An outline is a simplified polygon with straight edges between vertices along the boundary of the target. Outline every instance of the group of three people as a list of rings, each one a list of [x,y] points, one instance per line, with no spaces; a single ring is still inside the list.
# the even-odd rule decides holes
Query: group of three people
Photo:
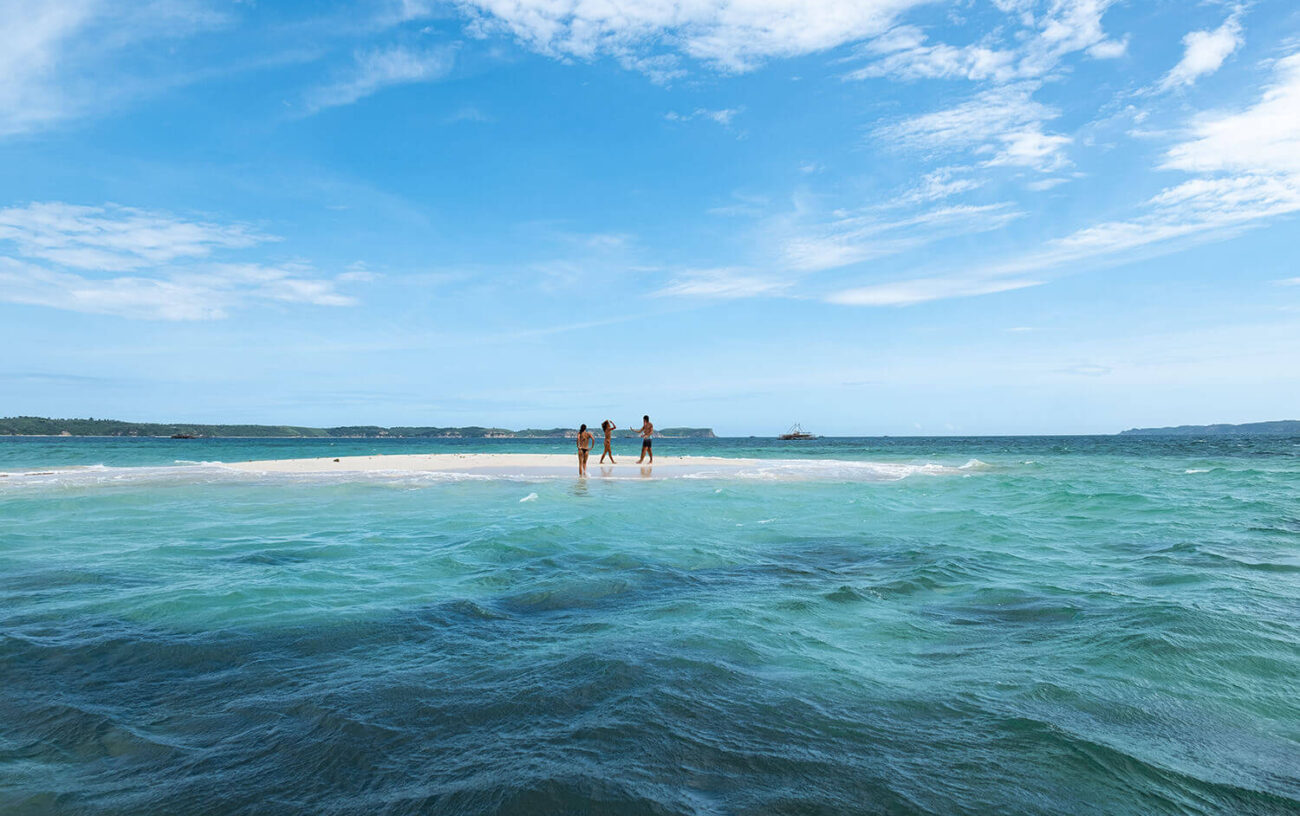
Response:
[[[590,450],[594,445],[594,436],[587,428],[587,424],[581,424],[577,438],[579,476],[587,476],[587,462]],[[654,427],[648,415],[644,415],[642,427],[637,431],[642,440],[641,455],[636,464],[642,464],[649,456],[649,463],[653,465],[652,438],[654,434]],[[600,459],[602,465],[605,460],[608,455],[611,464],[615,463],[611,446],[612,432],[617,426],[611,421],[607,419],[600,424],[604,434],[604,450]]]

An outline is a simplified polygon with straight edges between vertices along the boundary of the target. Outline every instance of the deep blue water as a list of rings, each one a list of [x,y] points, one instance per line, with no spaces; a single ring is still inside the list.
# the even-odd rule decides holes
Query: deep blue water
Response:
[[[450,478],[408,475],[310,477],[239,476],[193,462],[458,450],[567,452],[573,443],[548,440],[322,440],[0,439],[0,529],[0,814],[755,813],[1296,814],[1300,799],[1300,439],[1059,437],[966,439],[657,440],[656,453],[883,463],[888,469],[765,470],[761,478],[615,480]]]

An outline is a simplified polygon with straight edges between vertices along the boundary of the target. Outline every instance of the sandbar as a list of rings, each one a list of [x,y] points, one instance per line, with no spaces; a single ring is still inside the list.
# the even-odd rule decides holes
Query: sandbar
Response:
[[[467,474],[536,476],[577,475],[577,454],[481,453],[443,453],[439,454],[405,454],[266,460],[226,463],[225,467],[245,472],[307,474],[362,472],[459,473]],[[648,462],[638,465],[634,457],[622,456],[614,463],[598,464],[599,455],[595,454],[589,459],[588,472],[593,477],[688,475],[692,473],[734,470],[762,464],[761,460],[717,457],[658,456],[652,465]]]

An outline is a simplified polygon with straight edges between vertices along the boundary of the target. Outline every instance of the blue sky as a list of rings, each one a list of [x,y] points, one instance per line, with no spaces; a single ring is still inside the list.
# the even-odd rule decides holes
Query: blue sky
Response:
[[[152,420],[538,426],[654,416],[659,424],[710,426],[725,434],[775,434],[796,420],[822,434],[1089,433],[1142,425],[1294,418],[1300,399],[1300,6],[1285,0],[1252,3],[1082,0],[604,0],[302,2],[0,0],[0,413]]]

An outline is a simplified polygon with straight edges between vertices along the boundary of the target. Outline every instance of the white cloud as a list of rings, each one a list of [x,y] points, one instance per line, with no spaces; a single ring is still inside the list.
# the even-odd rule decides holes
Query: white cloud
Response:
[[[1026,188],[1032,191],[1040,192],[1052,189],[1063,184],[1069,183],[1070,179],[1061,177],[1051,177],[1042,179],[1025,184]]]
[[[1056,373],[1094,377],[1099,377],[1108,375],[1112,373],[1113,369],[1107,366],[1091,363],[1077,363],[1058,370]]]
[[[177,321],[226,318],[232,308],[257,300],[335,306],[353,304],[354,300],[335,291],[332,281],[299,277],[304,270],[253,265],[219,265],[163,277],[129,276],[102,278],[51,269],[0,256],[0,300],[86,313],[105,314],[130,318]]]
[[[1031,99],[1038,84],[1026,82],[989,89],[953,107],[920,115],[876,129],[875,135],[878,140],[892,147],[924,152],[945,153],[968,151],[976,155],[994,154],[983,163],[987,166],[1025,166],[1049,173],[1069,164],[1063,150],[1072,140],[1067,136],[1043,133],[1044,123],[1059,116],[1059,111]]]
[[[85,206],[48,202],[0,209],[0,240],[13,242],[21,255],[75,268],[105,271],[125,271],[169,262],[178,258],[206,256],[215,250],[248,247],[271,239],[242,224],[221,225],[200,221],[187,221],[167,214],[115,205]]]
[[[794,296],[794,287],[816,273],[914,249],[946,237],[996,229],[1023,215],[1004,204],[977,206],[949,206],[900,218],[882,218],[878,207],[856,212],[838,211],[823,217],[811,205],[797,198],[794,213],[764,221],[760,228],[770,258],[758,268],[729,267],[681,272],[654,295],[665,296],[729,299],[769,296]],[[854,290],[853,296],[836,302],[865,302],[865,298],[880,298],[892,303],[915,302],[931,298],[918,295],[914,288],[887,290]]]
[[[1102,25],[1102,17],[1115,0],[1049,0],[1047,9],[1037,20],[1037,35],[1030,38],[1019,66],[1022,75],[1030,77],[1041,76],[1053,70],[1065,55],[1086,50],[1094,57],[1109,58],[1118,55],[1119,46],[1108,40]]]
[[[987,90],[954,107],[919,115],[877,129],[876,136],[887,144],[917,150],[934,150],[971,147],[987,143],[991,134],[1008,132],[1031,126],[1059,115],[1055,110],[1033,100],[1032,95],[1038,86],[1029,82]]]
[[[1127,51],[1127,39],[1108,40],[1100,20],[1113,0],[1052,0],[1042,3],[1038,0],[1004,1],[994,3],[1002,11],[1011,16],[1013,25],[1018,26],[1005,47],[997,44],[998,32],[981,42],[959,46],[928,42],[922,30],[914,26],[899,26],[874,39],[861,49],[860,54],[872,60],[867,65],[846,75],[849,80],[888,76],[903,79],[941,78],[1002,82],[1040,78],[1053,71],[1066,55],[1081,51],[1098,60],[1120,57]],[[1039,5],[1047,7],[1038,14]]]
[[[1215,31],[1192,31],[1183,38],[1185,51],[1181,61],[1160,81],[1159,89],[1165,90],[1192,85],[1199,77],[1216,72],[1228,57],[1243,43],[1242,30],[1236,15],[1232,15]]]
[[[1026,128],[998,134],[998,139],[1001,143],[1001,148],[994,157],[985,162],[985,166],[1020,166],[1034,168],[1044,172],[1052,172],[1068,164],[1062,149],[1073,141],[1070,137],[1043,133],[1038,127],[1031,126]]]
[[[1179,251],[1193,245],[1232,236],[1269,218],[1300,211],[1300,188],[1293,181],[1257,176],[1194,179],[1163,191],[1146,202],[1144,212],[1130,219],[1103,222],[1048,242],[1039,250],[1010,261],[985,267],[979,275],[994,280],[1052,269],[1079,262],[1098,260],[1110,261],[1129,256],[1139,249],[1151,255]]]
[[[313,113],[331,107],[351,104],[391,86],[431,81],[445,77],[451,70],[454,63],[454,53],[449,47],[418,51],[399,46],[356,53],[354,66],[346,77],[334,83],[317,88],[308,93],[304,101],[306,112]]]
[[[242,249],[275,239],[240,224],[222,225],[204,221],[188,221],[169,214],[112,205],[91,207],[54,202],[0,209],[0,248],[11,244],[13,255],[0,255],[0,301],[135,318],[170,320],[212,319],[226,316],[232,308],[260,300],[334,306],[349,305],[355,300],[337,291],[337,282],[353,280],[345,273],[336,279],[322,278],[308,265],[213,262],[205,260],[212,252]]]
[[[972,80],[984,80],[1009,81],[1017,76],[1015,52],[976,45],[957,47],[944,44],[926,45],[926,37],[918,27],[900,26],[873,40],[864,47],[861,53],[876,57],[875,61],[846,75],[846,79],[854,80],[888,76],[904,79],[961,78]]]
[[[973,178],[965,174],[970,168],[949,166],[938,168],[925,174],[919,184],[896,199],[890,202],[888,206],[904,206],[937,201],[979,188],[984,185],[984,180]]]
[[[31,3],[20,0],[10,0],[0,5],[0,135],[7,135],[33,129],[68,115],[69,103],[53,81],[62,51],[69,39],[88,22],[92,15],[94,4],[90,1],[59,3]]]
[[[632,67],[673,75],[676,57],[681,56],[697,59],[726,71],[744,71],[769,58],[811,54],[885,32],[899,13],[922,4],[923,0],[650,0],[460,0],[461,9],[475,16],[474,33],[504,30],[526,46],[546,54],[587,59],[609,54]]]
[[[201,4],[181,0],[147,3],[114,3],[107,0],[49,0],[41,3],[30,0],[0,0],[0,137],[39,130],[60,121],[98,109],[139,92],[139,82],[124,71],[115,73],[111,82],[104,82],[106,61],[125,48],[150,39],[182,37],[194,31],[219,24],[224,18]]]
[[[731,108],[717,109],[697,108],[691,113],[682,113],[671,111],[664,115],[666,120],[677,122],[686,122],[696,119],[706,119],[714,122],[724,127],[729,127],[737,115],[743,112],[743,108]]]
[[[695,270],[680,275],[653,295],[658,296],[696,297],[718,299],[732,299],[781,295],[790,289],[791,282],[765,277],[739,268],[722,268],[709,270]]]
[[[860,306],[905,306],[934,300],[982,295],[1002,292],[1039,285],[1042,281],[1022,278],[998,279],[985,279],[970,277],[934,277],[888,282],[844,290],[829,295],[826,300],[831,303]]]
[[[1162,167],[1200,173],[1229,172],[1260,173],[1293,177],[1300,176],[1300,52],[1278,60],[1274,67],[1276,79],[1255,105],[1238,113],[1219,113],[1202,116],[1192,123],[1192,139],[1174,146],[1166,155]]]
[[[1090,46],[1087,50],[1088,55],[1098,60],[1115,59],[1124,56],[1127,52],[1129,42],[1127,37],[1120,40],[1105,40]]]
[[[1046,243],[1040,249],[1009,261],[988,265],[961,277],[930,277],[883,283],[836,293],[829,300],[856,305],[902,305],[934,299],[1004,291],[1044,282],[1043,272],[1082,262],[1113,263],[1121,259],[1179,251],[1199,243],[1224,239],[1277,217],[1300,212],[1300,52],[1276,61],[1274,68],[1275,77],[1256,103],[1240,111],[1217,112],[1195,118],[1185,139],[1167,150],[1160,168],[1183,171],[1193,176],[1147,199],[1134,217],[1092,225]],[[919,129],[922,136],[934,133],[965,133],[977,115],[952,117],[959,125]]]
[[[785,224],[768,225],[767,231],[782,236],[781,261],[785,268],[803,273],[833,269],[904,252],[947,237],[995,230],[1024,215],[1003,203],[979,206],[967,205],[942,207],[903,218],[883,219],[874,213],[839,213],[828,221],[810,223],[807,216],[788,217]]]

